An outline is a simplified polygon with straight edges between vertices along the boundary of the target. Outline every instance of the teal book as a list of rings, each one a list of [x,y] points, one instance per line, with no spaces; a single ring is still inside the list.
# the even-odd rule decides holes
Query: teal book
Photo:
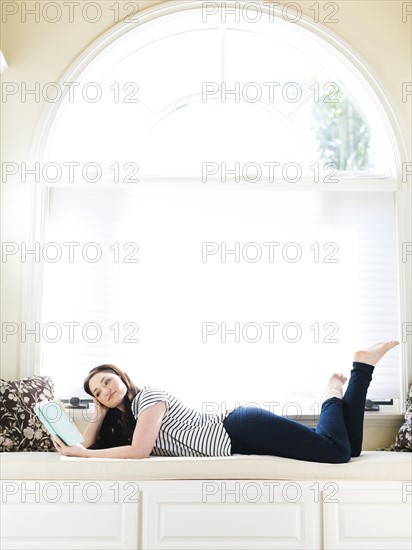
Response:
[[[52,400],[50,401],[45,401],[35,404],[34,411],[51,436],[57,435],[65,444],[69,446],[83,442],[83,436],[68,415],[64,407],[63,403],[57,400]]]

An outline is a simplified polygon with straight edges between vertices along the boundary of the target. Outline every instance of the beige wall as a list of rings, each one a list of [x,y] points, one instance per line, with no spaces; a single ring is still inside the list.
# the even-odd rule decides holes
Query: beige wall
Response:
[[[22,21],[22,3],[31,8],[36,2],[9,2],[2,0],[1,48],[9,65],[8,69],[2,76],[3,82],[45,83],[58,81],[67,69],[85,49],[114,24],[114,13],[108,7],[117,3],[121,14],[127,2],[121,1],[113,2],[101,1],[102,19],[95,23],[89,23],[76,12],[74,23],[69,22],[67,9],[59,23],[48,23],[41,15],[39,23],[28,14],[26,23]],[[335,16],[340,22],[325,24],[330,30],[341,37],[366,60],[383,86],[396,115],[407,143],[411,143],[411,97],[407,103],[402,102],[402,82],[412,82],[411,70],[412,14],[405,24],[402,19],[402,11],[408,3],[399,1],[335,1],[340,10]],[[16,96],[1,104],[2,116],[2,161],[19,162],[27,160],[38,120],[44,108],[43,103],[23,102]],[[21,242],[26,239],[27,225],[27,184],[15,181],[2,184],[2,241]],[[2,264],[1,314],[2,322],[9,321],[20,323],[21,318],[22,265],[17,258]],[[19,348],[17,339],[10,339],[8,344],[2,344],[1,363],[1,377],[8,379],[19,378]],[[313,0],[298,2],[306,14],[313,19],[313,12],[309,8],[315,4]],[[162,2],[139,1],[139,10]],[[18,9],[20,13],[6,17],[5,10]],[[325,2],[319,2],[321,18],[329,12],[322,9]],[[88,2],[80,0],[82,5]]]

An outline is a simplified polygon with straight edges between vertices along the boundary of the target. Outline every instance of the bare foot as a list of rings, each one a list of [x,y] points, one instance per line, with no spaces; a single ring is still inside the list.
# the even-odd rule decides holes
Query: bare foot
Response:
[[[375,366],[380,359],[391,349],[399,345],[399,341],[390,341],[388,342],[381,342],[376,344],[368,349],[355,352],[353,361],[360,362]]]
[[[323,394],[321,397],[321,404],[326,400],[332,397],[336,397],[342,400],[343,394],[343,385],[346,383],[347,379],[342,373],[334,373],[330,378]]]

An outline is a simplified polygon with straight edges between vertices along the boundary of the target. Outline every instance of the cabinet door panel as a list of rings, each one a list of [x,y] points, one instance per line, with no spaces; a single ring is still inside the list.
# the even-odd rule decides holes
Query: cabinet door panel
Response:
[[[361,550],[365,549],[410,550],[412,546],[412,509],[411,496],[406,494],[403,486],[400,482],[397,487],[390,489],[381,487],[363,489],[341,489],[334,502],[323,502],[324,518],[325,548],[332,550]]]
[[[139,494],[137,485],[133,487],[127,482],[122,482],[26,481],[4,481],[1,487],[2,491],[1,516],[2,550],[37,550],[75,549],[112,550],[136,550],[138,545]]]
[[[202,488],[200,483],[197,491],[192,489],[184,491],[170,487],[160,490],[145,492],[143,506],[144,526],[142,532],[142,547],[147,550],[168,549],[180,550],[185,549],[255,549],[320,549],[320,505],[313,502],[313,494],[305,490],[296,496],[296,492],[290,491],[291,499],[280,498],[276,495],[264,495],[258,492],[262,483],[255,488],[251,488],[251,482],[231,482],[231,490],[225,492],[224,496],[207,499],[201,497]]]

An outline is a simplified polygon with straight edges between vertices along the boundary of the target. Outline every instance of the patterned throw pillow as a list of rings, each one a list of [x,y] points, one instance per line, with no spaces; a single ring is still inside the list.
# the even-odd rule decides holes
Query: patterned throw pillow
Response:
[[[406,402],[406,409],[404,423],[400,428],[395,440],[395,443],[387,450],[396,451],[407,451],[412,452],[412,387],[411,385],[409,392]]]
[[[6,381],[0,378],[0,451],[4,452],[39,451],[56,451],[47,431],[33,411],[35,403],[54,398],[54,386],[51,378],[44,376],[35,376],[14,381]]]

